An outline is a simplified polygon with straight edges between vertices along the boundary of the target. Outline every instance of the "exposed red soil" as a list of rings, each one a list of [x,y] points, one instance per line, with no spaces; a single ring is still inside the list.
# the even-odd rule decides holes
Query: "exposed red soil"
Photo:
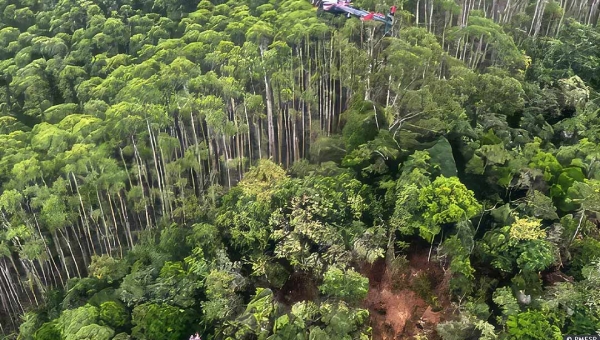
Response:
[[[413,250],[409,252],[408,263],[395,270],[387,266],[384,259],[377,260],[373,265],[364,265],[362,269],[363,274],[369,278],[370,287],[364,306],[369,309],[371,317],[372,339],[381,340],[411,339],[418,334],[427,334],[429,339],[437,338],[435,330],[437,324],[451,317],[452,311],[450,305],[448,287],[449,275],[446,275],[440,265],[432,260],[428,262],[428,249],[424,250]],[[424,300],[415,290],[423,280],[424,275],[430,283],[429,300],[437,299],[434,307]]]
[[[386,265],[385,259],[380,259],[372,264],[363,264],[360,269],[361,273],[369,279],[369,291],[363,305],[370,313],[373,340],[387,340],[412,339],[419,334],[427,334],[428,339],[439,339],[435,330],[438,323],[450,319],[453,315],[448,288],[450,275],[445,273],[440,264],[432,260],[428,262],[428,249],[410,249],[406,263],[399,265]],[[319,295],[317,286],[309,274],[296,271],[276,294],[277,300],[289,306],[300,301],[317,299]],[[422,282],[430,282],[423,295]]]

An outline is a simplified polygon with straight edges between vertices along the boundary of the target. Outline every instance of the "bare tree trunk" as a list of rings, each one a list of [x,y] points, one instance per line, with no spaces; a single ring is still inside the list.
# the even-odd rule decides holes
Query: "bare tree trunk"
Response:
[[[109,232],[109,229],[105,214],[99,193],[99,190],[96,190],[96,193],[101,213],[101,217],[103,225],[107,233]],[[116,220],[114,220],[114,224],[115,234],[114,239],[115,237],[118,244],[120,256],[121,258],[123,257],[123,253],[122,246],[120,240],[118,228],[118,223],[117,225]],[[113,253],[112,255],[112,249],[109,250],[112,257]],[[114,212],[113,214],[113,219],[114,217]],[[112,210],[112,205],[111,208]]]
[[[148,131],[151,150],[152,150],[154,167],[156,172],[156,177],[158,188],[160,193],[159,197],[162,214],[164,217],[166,214],[166,206],[165,202],[164,189],[161,173],[159,169],[159,162],[156,150],[157,150],[156,139],[155,140],[153,129],[151,129],[150,124],[148,118],[146,118],[147,131]]]
[[[0,272],[2,273],[3,281],[7,283],[0,286],[6,289],[8,295],[13,302],[11,305],[15,310],[21,310],[16,313],[24,313],[24,309],[22,304],[19,298],[19,295],[16,289],[17,286],[10,275],[10,271],[7,266],[5,261],[2,261],[3,266],[0,266]]]
[[[430,1],[429,12],[429,21],[428,19],[429,27],[429,31],[430,33],[434,33],[433,30],[433,17],[434,5],[434,1],[432,0]]]
[[[461,13],[461,18],[460,25],[461,27],[465,27],[467,24],[469,13],[469,0],[463,0],[463,3]]]
[[[62,229],[58,229],[58,230],[62,235],[66,242],[73,260],[77,274],[78,277],[82,277],[82,275],[76,260],[75,258],[75,254],[71,246],[71,243],[68,236],[68,232],[64,233],[63,233]],[[79,239],[76,238],[77,241],[82,252],[82,257],[85,257],[86,255],[83,251],[83,249],[80,242],[79,243]]]
[[[171,186],[169,182],[169,176],[167,172],[166,159],[163,148],[162,148],[159,143],[158,148],[160,157],[159,157],[163,179],[164,197],[168,210],[168,215],[171,220],[173,219],[173,204],[172,195],[169,194]],[[177,154],[176,150],[174,154]]]
[[[598,9],[600,2],[600,0],[594,0],[590,8],[588,18],[587,16],[586,24],[588,25],[592,25],[594,24],[593,20]]]
[[[277,127],[278,125],[277,134],[277,159],[278,163],[282,163],[283,161],[282,146],[284,138],[284,133],[285,131],[283,125],[283,113],[284,113],[281,101],[281,89],[279,89],[277,99],[278,97],[278,108]]]
[[[199,141],[195,124],[195,120],[196,120],[195,116],[193,113],[193,109],[190,113],[190,119],[192,127],[195,146],[197,148],[200,146]],[[201,157],[200,152],[196,152],[196,156],[199,167],[198,166],[199,170],[200,174],[199,173],[200,178],[203,178],[203,163]],[[202,181],[201,179],[200,184],[201,189],[203,189],[203,179]]]
[[[246,118],[246,122],[248,126],[247,138],[248,148],[248,159],[252,161],[253,153],[252,155],[251,135],[251,128],[252,124],[249,118],[245,98],[243,102],[243,103],[245,118]]]
[[[131,136],[132,142],[133,142],[134,152],[138,169],[138,175],[139,183],[141,190],[142,194],[142,198],[144,202],[144,205],[146,220],[147,227],[152,228],[152,223],[148,209],[146,198],[145,190],[144,187],[144,183],[142,177],[143,170],[142,169],[142,162],[135,140],[134,136]]]
[[[369,60],[370,60],[367,72],[366,78],[365,101],[369,101],[371,98],[370,91],[371,93],[371,85],[370,80],[373,66],[374,48],[373,43],[374,45],[374,28],[370,30],[368,30],[369,34],[368,41],[368,52]]]
[[[42,241],[44,245],[45,250],[51,263],[56,271],[56,273],[60,279],[62,287],[63,286],[65,285],[65,281],[64,281],[60,271],[52,255],[52,253],[48,246],[47,242],[46,241],[44,236],[43,238],[42,232],[40,227],[35,213],[33,213],[34,223]]]
[[[536,37],[538,32],[539,32],[539,25],[541,25],[541,16],[543,15],[543,11],[544,1],[546,0],[537,0],[535,9],[530,28],[528,35],[531,36]]]
[[[259,118],[258,118],[255,124],[255,128],[257,132],[256,135],[257,142],[258,146],[259,155],[259,159],[262,159],[262,147],[261,143],[262,139],[262,123],[261,125],[262,120]]]
[[[134,242],[131,231],[130,224],[124,200],[120,192],[117,192],[117,193],[121,207],[121,213],[125,222],[126,227],[127,231],[130,241],[130,243],[133,248]],[[112,203],[111,205],[111,210],[112,208]],[[109,195],[109,199],[110,201],[110,197]]]
[[[263,67],[263,75],[265,86],[266,98],[267,120],[267,128],[269,144],[268,145],[268,156],[273,158],[276,156],[275,143],[274,126],[273,119],[274,121],[273,110],[273,102],[271,89],[270,82],[265,69]],[[264,60],[264,56],[265,48],[261,43],[260,50],[261,60],[265,61]]]

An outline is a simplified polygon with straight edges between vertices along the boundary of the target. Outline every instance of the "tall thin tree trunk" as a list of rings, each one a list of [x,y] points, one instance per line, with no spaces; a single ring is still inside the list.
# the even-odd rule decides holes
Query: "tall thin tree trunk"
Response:
[[[253,124],[252,123],[249,118],[245,98],[243,102],[243,103],[245,118],[246,118],[246,122],[248,126],[247,138],[248,150],[248,158],[250,162],[253,158],[252,150],[251,137],[251,129]],[[240,175],[243,175],[243,171],[242,174]]]
[[[265,87],[266,104],[267,114],[267,118],[268,144],[268,156],[275,158],[276,154],[275,145],[274,124],[273,107],[273,102],[270,81],[267,75],[266,71],[263,67],[263,75]],[[264,62],[264,57],[265,47],[261,44],[260,51],[261,58]]]
[[[52,255],[52,253],[48,246],[47,242],[43,236],[35,213],[33,213],[34,223],[42,241],[44,245],[45,250],[51,263],[56,271],[56,276],[57,274],[60,279],[62,287],[63,286],[65,285],[65,281],[64,281],[60,271]]]
[[[67,246],[68,247],[76,269],[77,275],[78,277],[82,277],[82,274],[79,268],[79,266],[75,257],[75,254],[71,246],[71,243],[68,236],[68,231],[65,233],[63,233],[62,229],[58,229],[59,233],[61,233],[66,242]],[[84,252],[80,242],[79,243],[79,239],[76,238],[77,241],[79,245],[79,247],[82,253],[82,257],[85,257],[86,255]]]
[[[139,184],[141,188],[142,196],[142,198],[144,202],[144,207],[145,211],[146,221],[148,228],[152,228],[152,223],[148,209],[143,179],[142,180],[142,175],[143,171],[141,163],[142,162],[137,146],[134,136],[131,136],[132,142],[133,142],[134,152],[138,169],[138,176]]]
[[[126,206],[124,202],[124,200],[120,192],[117,192],[117,196],[118,196],[121,207],[121,212],[123,219],[124,219],[127,231],[127,235],[129,236],[130,243],[133,248],[134,243],[135,244],[132,236],[129,219],[128,216]],[[109,195],[109,201],[111,200]],[[111,210],[112,208],[112,203],[111,205]]]

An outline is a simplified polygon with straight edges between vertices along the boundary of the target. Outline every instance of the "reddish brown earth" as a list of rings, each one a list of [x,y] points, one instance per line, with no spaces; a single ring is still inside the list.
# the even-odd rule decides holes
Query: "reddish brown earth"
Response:
[[[413,339],[418,335],[427,335],[427,340],[439,339],[435,330],[437,324],[453,317],[453,310],[449,298],[448,283],[450,276],[444,272],[441,265],[433,260],[428,261],[428,249],[417,249],[411,248],[408,252],[407,261],[401,266],[396,266],[397,270],[387,266],[385,260],[381,259],[371,265],[367,264],[361,266],[360,272],[369,278],[369,291],[363,305],[370,313],[373,340],[386,340]],[[316,299],[319,295],[318,288],[310,275],[306,273],[296,272],[288,279],[286,283],[276,294],[278,301],[290,306],[299,301]],[[436,305],[432,305],[422,298],[418,292],[419,282],[425,275],[430,283],[429,297],[435,296]]]
[[[423,251],[413,250],[408,257],[408,265],[393,274],[391,268],[387,267],[384,260],[379,260],[372,265],[364,265],[361,272],[369,278],[370,288],[365,303],[365,308],[369,309],[371,317],[372,339],[379,340],[413,339],[418,334],[428,335],[427,339],[438,339],[435,330],[437,324],[451,317],[452,311],[450,305],[448,287],[449,275],[445,275],[441,266],[437,263],[432,261],[428,262],[428,250]],[[431,283],[431,296],[435,296],[438,302],[436,307],[427,303],[414,289],[418,284],[417,279],[425,274]]]

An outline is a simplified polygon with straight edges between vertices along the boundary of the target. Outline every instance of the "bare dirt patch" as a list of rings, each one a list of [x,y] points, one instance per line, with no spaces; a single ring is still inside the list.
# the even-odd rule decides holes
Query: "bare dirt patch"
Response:
[[[429,339],[436,339],[435,328],[438,323],[448,319],[451,313],[448,286],[449,275],[445,275],[440,265],[432,260],[428,262],[428,249],[423,250],[411,249],[406,259],[397,261],[393,264],[388,266],[382,258],[371,265],[364,265],[362,271],[369,279],[370,287],[364,306],[369,309],[371,316],[371,325],[373,329],[373,340],[381,340],[412,339],[418,334],[428,334]]]

